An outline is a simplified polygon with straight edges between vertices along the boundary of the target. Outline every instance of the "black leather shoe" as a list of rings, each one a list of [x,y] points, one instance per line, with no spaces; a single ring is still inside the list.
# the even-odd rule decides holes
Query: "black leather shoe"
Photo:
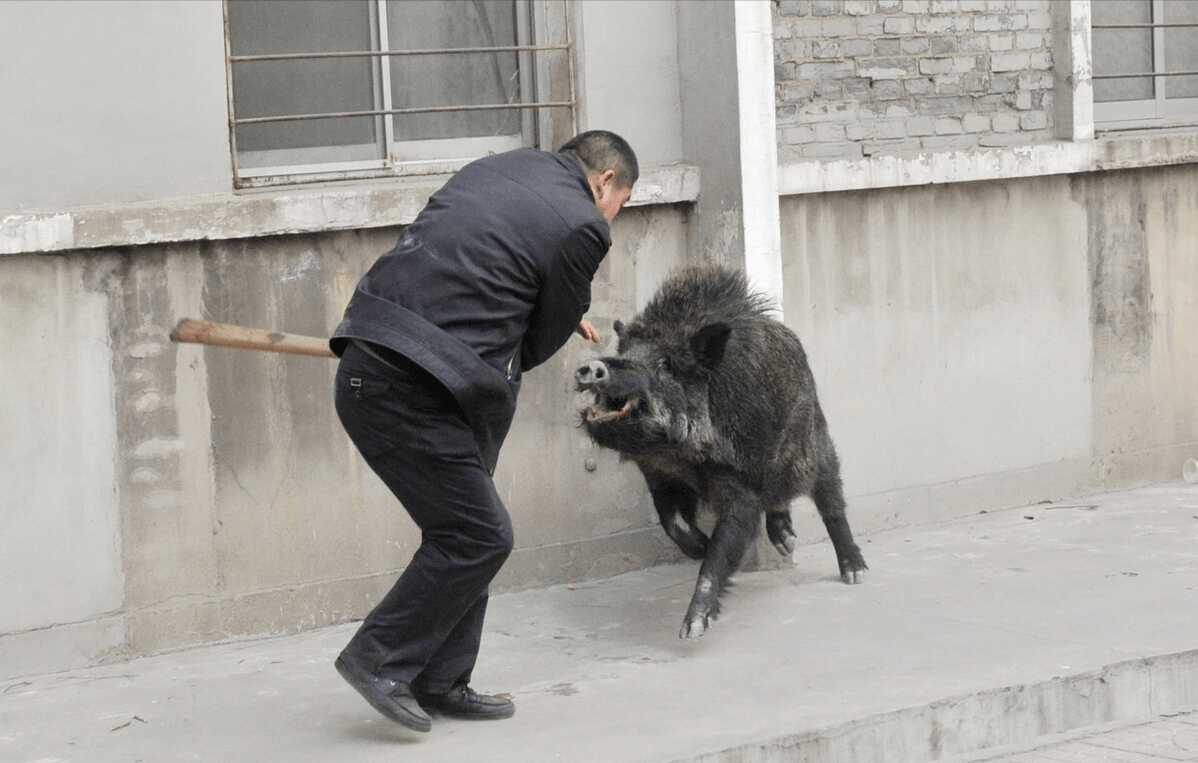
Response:
[[[512,717],[515,712],[514,702],[504,697],[479,694],[464,684],[459,684],[446,694],[430,694],[423,692],[416,692],[416,698],[422,707],[429,712],[456,719],[473,720],[498,720]]]
[[[363,668],[343,652],[335,662],[335,667],[343,678],[365,698],[367,702],[386,717],[410,729],[420,732],[427,732],[431,730],[431,718],[420,706],[407,683],[375,676]]]

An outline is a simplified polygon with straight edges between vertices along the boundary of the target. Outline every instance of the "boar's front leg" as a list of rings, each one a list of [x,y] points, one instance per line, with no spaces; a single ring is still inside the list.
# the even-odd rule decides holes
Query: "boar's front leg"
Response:
[[[657,471],[642,469],[648,487],[662,526],[666,533],[690,559],[702,559],[706,554],[709,539],[696,525],[696,519],[699,496],[696,490],[681,480]]]
[[[738,568],[749,545],[755,542],[760,523],[758,497],[733,480],[727,479],[714,479],[709,489],[708,498],[721,516],[713,529],[707,552],[701,566],[695,590],[679,634],[681,638],[695,638],[703,635],[710,621],[718,617],[720,610],[720,597],[727,585],[730,577]]]

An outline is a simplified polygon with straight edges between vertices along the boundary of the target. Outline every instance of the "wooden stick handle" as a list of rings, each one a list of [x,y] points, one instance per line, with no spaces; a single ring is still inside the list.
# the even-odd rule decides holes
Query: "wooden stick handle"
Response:
[[[315,337],[296,335],[191,319],[182,319],[171,333],[171,341],[205,344],[240,349],[246,349],[331,358],[336,357],[329,348],[327,340]]]

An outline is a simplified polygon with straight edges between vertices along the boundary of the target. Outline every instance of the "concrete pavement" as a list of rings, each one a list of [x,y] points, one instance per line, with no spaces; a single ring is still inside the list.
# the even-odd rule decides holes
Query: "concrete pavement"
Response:
[[[512,694],[519,710],[511,721],[473,723],[436,719],[430,734],[410,733],[377,715],[337,676],[331,662],[354,629],[345,625],[288,637],[219,645],[69,672],[12,679],[0,683],[0,760],[16,763],[218,761],[493,762],[594,761],[639,763],[949,761],[1002,760],[1012,763],[1045,763],[1027,754],[1129,729],[1194,723],[1193,716],[1165,717],[1198,710],[1198,487],[1180,482],[972,516],[940,524],[888,530],[860,539],[871,572],[862,586],[843,586],[828,542],[797,549],[794,569],[740,574],[720,620],[700,640],[682,641],[676,635],[698,568],[692,563],[669,565],[598,581],[495,595],[474,688]],[[1131,761],[1115,748],[1090,745],[1088,756],[1048,760]],[[1185,741],[1185,727],[1168,731]]]

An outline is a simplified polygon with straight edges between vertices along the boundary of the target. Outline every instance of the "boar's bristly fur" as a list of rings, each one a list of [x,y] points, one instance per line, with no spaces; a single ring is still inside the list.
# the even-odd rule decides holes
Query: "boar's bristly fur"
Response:
[[[689,557],[702,560],[696,588],[679,634],[684,638],[699,637],[719,614],[721,595],[763,523],[770,540],[784,557],[793,551],[795,538],[788,506],[796,496],[812,498],[833,543],[843,581],[857,584],[867,568],[847,522],[837,455],[817,399],[815,383],[798,336],[770,315],[769,299],[751,290],[743,271],[707,264],[674,272],[639,315],[626,325],[616,320],[617,355],[589,361],[574,372],[578,388],[595,393],[595,403],[583,412],[583,424],[596,443],[619,452],[640,466],[664,530]],[[709,538],[695,523],[699,508],[705,504],[717,518]]]

